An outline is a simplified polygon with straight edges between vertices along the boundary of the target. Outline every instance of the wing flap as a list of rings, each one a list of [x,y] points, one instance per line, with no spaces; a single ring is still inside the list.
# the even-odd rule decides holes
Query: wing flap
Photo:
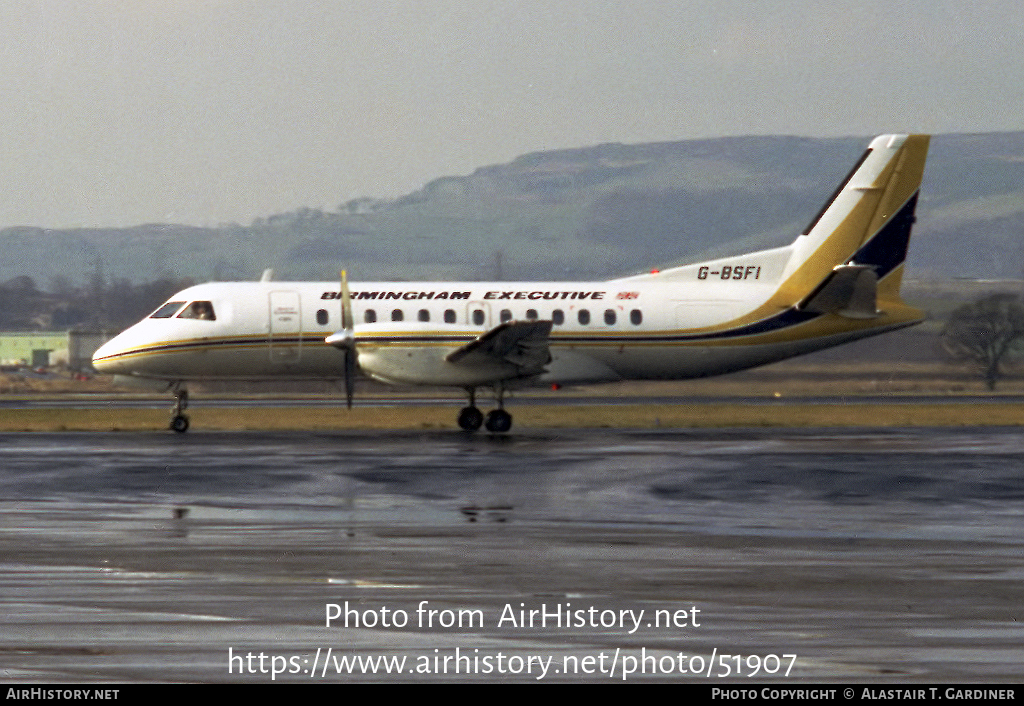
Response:
[[[471,365],[482,363],[506,362],[518,366],[521,375],[535,375],[541,373],[550,360],[549,344],[552,321],[509,321],[501,324],[483,334],[471,342],[448,354],[445,359],[452,364]]]

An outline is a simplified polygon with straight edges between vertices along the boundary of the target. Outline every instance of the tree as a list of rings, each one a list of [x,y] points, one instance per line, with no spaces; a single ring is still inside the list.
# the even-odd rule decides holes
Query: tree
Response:
[[[955,360],[966,362],[977,367],[990,390],[994,390],[1001,374],[1001,364],[1024,338],[1024,305],[1017,296],[1010,294],[993,294],[959,308],[953,312],[942,334],[942,344],[945,351]]]

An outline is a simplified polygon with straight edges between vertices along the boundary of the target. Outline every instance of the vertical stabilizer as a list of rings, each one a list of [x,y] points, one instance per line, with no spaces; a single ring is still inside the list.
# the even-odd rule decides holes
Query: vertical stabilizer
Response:
[[[798,301],[826,281],[837,266],[869,267],[877,278],[877,294],[879,301],[899,301],[898,293],[929,142],[928,135],[883,135],[874,139],[855,168],[803,234],[792,244],[792,253],[783,275],[784,283],[780,292]]]

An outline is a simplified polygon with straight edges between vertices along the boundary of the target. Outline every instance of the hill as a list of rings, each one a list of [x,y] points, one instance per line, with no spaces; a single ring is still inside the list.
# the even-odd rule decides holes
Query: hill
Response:
[[[342,204],[333,212],[304,208],[259,219],[250,224],[203,228],[171,224],[147,224],[131,228],[57,230],[22,226],[0,229],[0,281],[27,275],[44,288],[56,282],[87,282],[98,277],[136,282],[188,278],[195,280],[256,278],[265,267],[274,267],[279,279],[334,279],[342,266],[356,279],[492,278],[519,279],[605,278],[673,263],[789,242],[803,229],[861,153],[869,138],[736,137],[636,145],[613,144],[524,155],[507,164],[482,167],[470,175],[441,177],[413,193],[394,200],[359,199]],[[908,263],[908,276],[919,278],[1020,278],[1024,249],[1024,132],[934,137]]]

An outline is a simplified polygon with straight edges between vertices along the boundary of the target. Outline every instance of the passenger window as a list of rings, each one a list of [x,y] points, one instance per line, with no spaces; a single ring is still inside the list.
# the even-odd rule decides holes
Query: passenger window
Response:
[[[485,318],[484,311],[479,309],[475,309],[472,314],[472,320],[474,325],[480,326],[484,324]]]
[[[323,309],[317,310],[316,317],[317,323],[320,325],[326,325],[329,321],[329,316],[327,310]]]
[[[590,322],[590,312],[586,309],[581,309],[578,313],[578,320],[580,324],[584,325],[588,325]]]
[[[151,318],[171,318],[186,303],[183,301],[174,301],[166,303],[157,310],[151,315]]]
[[[423,322],[430,322],[430,312],[426,309],[421,309],[418,313],[418,321]]]
[[[395,322],[399,322],[404,320],[404,315],[402,309],[393,309],[391,316],[391,320]]]
[[[376,313],[374,309],[367,309],[364,313],[364,322],[369,324],[370,323],[374,323],[377,321],[377,317]]]
[[[456,323],[456,315],[455,311],[451,309],[447,309],[444,313],[444,319],[445,323],[453,324]]]
[[[215,316],[212,303],[207,301],[196,301],[187,307],[178,317],[189,319],[215,320]]]
[[[531,321],[539,319],[537,310],[533,309],[528,309],[526,313],[526,318]]]
[[[615,310],[610,309],[605,311],[604,318],[605,324],[610,326],[615,324],[617,319]]]
[[[562,325],[564,322],[564,314],[562,310],[557,309],[552,312],[552,320],[555,325]]]
[[[635,309],[631,311],[630,316],[631,323],[634,325],[640,325],[642,322],[642,313],[639,309]]]
[[[501,324],[512,320],[513,316],[511,311],[507,309],[503,309],[500,313],[500,318]]]

